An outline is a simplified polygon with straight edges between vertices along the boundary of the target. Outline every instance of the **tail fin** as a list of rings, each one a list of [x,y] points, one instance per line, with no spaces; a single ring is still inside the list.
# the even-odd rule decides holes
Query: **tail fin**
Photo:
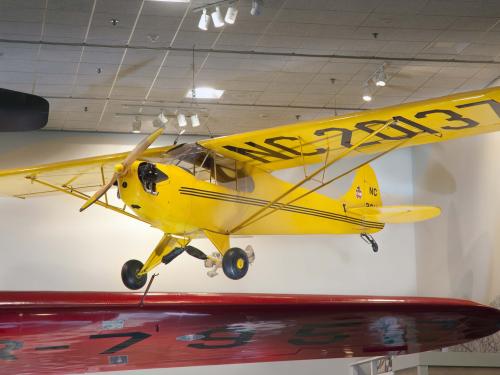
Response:
[[[369,165],[365,165],[357,170],[351,187],[341,200],[346,210],[359,215],[365,220],[375,221],[385,223],[411,223],[430,219],[439,215],[441,211],[439,208],[430,206],[382,206],[382,200],[376,176],[373,170]]]
[[[346,209],[361,207],[373,207],[382,206],[382,201],[378,183],[375,173],[371,167],[368,164],[361,167],[356,171],[353,182],[350,189],[348,191],[341,199]]]

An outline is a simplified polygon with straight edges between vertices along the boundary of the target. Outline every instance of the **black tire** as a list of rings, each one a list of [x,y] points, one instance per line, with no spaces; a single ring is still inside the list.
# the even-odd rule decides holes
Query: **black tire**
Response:
[[[230,248],[224,255],[222,261],[222,266],[224,274],[229,278],[233,280],[237,280],[243,278],[246,274],[248,270],[249,266],[249,262],[248,257],[245,251],[239,248]]]
[[[129,260],[123,265],[121,273],[122,280],[124,284],[128,289],[135,290],[141,289],[145,285],[147,281],[147,274],[140,276],[136,274],[143,268],[143,263],[137,260]]]

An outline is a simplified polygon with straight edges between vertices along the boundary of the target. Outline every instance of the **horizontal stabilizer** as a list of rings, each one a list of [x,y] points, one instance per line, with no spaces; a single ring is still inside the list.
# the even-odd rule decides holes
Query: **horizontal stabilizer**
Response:
[[[408,223],[428,220],[440,215],[441,211],[440,208],[431,206],[380,206],[378,207],[366,207],[352,208],[350,211],[357,214],[362,215],[364,220],[376,221],[384,223]]]

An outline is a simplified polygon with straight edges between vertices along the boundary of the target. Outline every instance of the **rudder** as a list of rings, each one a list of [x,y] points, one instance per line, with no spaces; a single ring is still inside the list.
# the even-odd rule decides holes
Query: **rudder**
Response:
[[[375,207],[382,206],[382,202],[381,195],[377,179],[374,170],[368,164],[357,169],[351,187],[341,199],[346,208],[367,207]]]

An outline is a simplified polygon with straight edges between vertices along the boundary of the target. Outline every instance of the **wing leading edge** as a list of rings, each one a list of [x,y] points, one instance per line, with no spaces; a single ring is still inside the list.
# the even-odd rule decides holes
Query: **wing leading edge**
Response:
[[[362,112],[320,120],[305,122],[227,136],[198,142],[202,146],[223,156],[271,171],[321,162],[334,158],[379,129],[392,119],[393,123],[360,147],[353,154],[371,154],[389,150],[398,142],[404,147],[444,141],[498,130],[500,123],[500,87],[463,93],[439,98]]]
[[[419,352],[457,344],[495,333],[500,327],[500,310],[463,300],[407,297],[358,297],[354,296],[161,294],[149,295],[141,307],[141,294],[120,293],[36,292],[0,292],[0,365],[4,373],[29,374],[53,374],[125,370],[169,367],[362,356]]]

